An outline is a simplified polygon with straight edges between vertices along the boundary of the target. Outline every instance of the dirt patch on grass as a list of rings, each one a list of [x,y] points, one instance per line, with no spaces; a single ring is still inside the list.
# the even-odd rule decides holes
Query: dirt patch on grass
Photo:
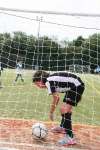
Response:
[[[57,150],[64,149],[66,148],[57,147],[56,145],[58,140],[62,137],[63,137],[63,134],[56,134],[52,133],[49,131],[48,135],[45,141],[39,141],[35,140],[32,136],[32,125],[38,121],[30,120],[6,120],[2,119],[4,120],[0,120],[0,147],[5,147],[16,148],[19,150]],[[75,139],[76,137],[77,144],[73,146],[68,146],[69,149],[75,149],[94,150],[99,150],[100,148],[100,127],[96,126],[85,125],[81,125],[77,124],[78,125],[73,125],[73,129],[75,134]],[[53,126],[56,125],[48,122],[41,122],[43,123],[47,126],[48,130]]]

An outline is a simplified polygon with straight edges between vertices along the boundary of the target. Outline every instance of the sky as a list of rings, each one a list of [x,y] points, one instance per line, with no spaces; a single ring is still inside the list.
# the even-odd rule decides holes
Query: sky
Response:
[[[92,34],[100,31],[95,29],[100,29],[100,17],[94,17],[96,18],[90,17],[81,17],[75,16],[77,17],[68,16],[60,15],[62,16],[54,15],[33,14],[25,13],[14,12],[8,11],[4,11],[0,10],[0,34],[1,32],[5,32],[22,31],[28,33],[26,34],[31,34],[37,36],[47,35],[53,37],[60,39],[64,39],[73,40],[71,39],[78,37],[76,36],[82,35],[83,37],[87,37]],[[77,13],[100,14],[100,0],[0,0],[0,7],[9,8],[23,9],[32,10],[51,11],[63,12],[70,13]],[[76,28],[72,26],[80,27],[91,28],[96,28],[92,29]],[[56,25],[48,23],[46,22],[50,22],[60,24],[64,24],[62,25]],[[42,16],[42,22],[37,21],[36,18],[41,18]],[[19,16],[21,16],[26,17],[31,19],[27,19],[18,17]],[[16,16],[7,15],[12,14]]]

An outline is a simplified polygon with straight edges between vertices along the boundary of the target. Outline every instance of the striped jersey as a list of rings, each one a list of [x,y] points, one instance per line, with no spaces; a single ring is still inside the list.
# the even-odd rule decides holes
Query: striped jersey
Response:
[[[47,78],[46,84],[47,90],[48,88],[48,93],[51,94],[55,92],[57,92],[61,93],[66,92],[70,90],[75,89],[79,86],[81,85],[85,85],[84,84],[81,79],[81,78],[74,74],[66,72],[57,72],[59,73],[55,73],[51,75]]]

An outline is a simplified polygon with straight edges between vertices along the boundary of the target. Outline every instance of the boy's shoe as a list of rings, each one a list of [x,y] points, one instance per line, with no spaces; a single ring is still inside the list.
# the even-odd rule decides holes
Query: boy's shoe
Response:
[[[76,143],[75,139],[70,137],[68,136],[70,135],[65,135],[65,137],[58,141],[58,143],[61,147],[62,146],[75,145]]]
[[[61,133],[65,134],[66,132],[65,133],[65,128],[58,126],[51,128],[51,132],[56,133]]]

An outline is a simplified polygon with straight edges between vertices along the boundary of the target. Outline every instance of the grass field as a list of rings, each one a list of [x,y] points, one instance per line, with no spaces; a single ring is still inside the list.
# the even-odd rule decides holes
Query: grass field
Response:
[[[52,97],[48,95],[48,93],[46,89],[40,89],[36,87],[36,86],[32,84],[32,71],[25,71],[24,74],[25,83],[23,83],[19,80],[16,84],[17,85],[13,85],[13,82],[15,78],[16,74],[15,75],[15,70],[11,70],[5,69],[3,73],[2,74],[2,80],[3,88],[0,89],[0,118],[6,118],[33,119],[45,121],[49,121],[48,115],[51,99]],[[100,77],[99,75],[81,74],[80,75],[81,77],[85,83],[86,86],[82,101],[79,103],[78,107],[74,108],[73,115],[73,122],[76,123],[87,124],[96,125],[100,125]],[[56,108],[55,117],[55,121],[59,121],[60,119],[59,104],[57,110]],[[61,99],[63,98],[63,94],[61,94]]]

